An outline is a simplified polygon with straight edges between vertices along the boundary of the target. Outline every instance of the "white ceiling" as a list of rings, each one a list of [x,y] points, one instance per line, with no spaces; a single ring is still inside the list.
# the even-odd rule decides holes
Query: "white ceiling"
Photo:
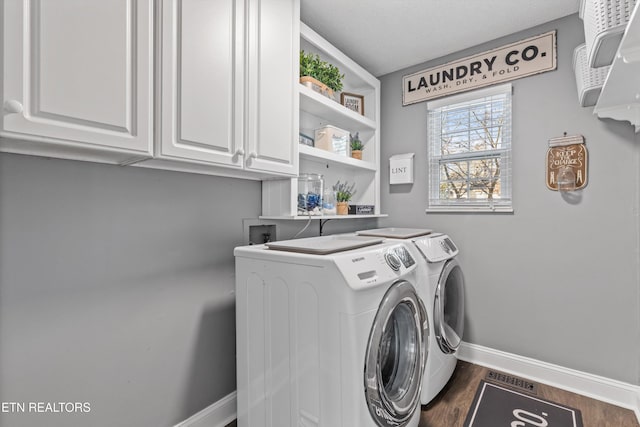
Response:
[[[379,76],[452,53],[578,12],[579,0],[301,0],[301,20],[374,75]]]

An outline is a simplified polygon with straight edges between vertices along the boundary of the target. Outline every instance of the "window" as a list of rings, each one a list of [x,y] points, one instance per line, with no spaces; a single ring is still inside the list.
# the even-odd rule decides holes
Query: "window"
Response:
[[[432,101],[427,104],[428,116],[429,205],[427,211],[512,211],[511,194],[511,83]]]

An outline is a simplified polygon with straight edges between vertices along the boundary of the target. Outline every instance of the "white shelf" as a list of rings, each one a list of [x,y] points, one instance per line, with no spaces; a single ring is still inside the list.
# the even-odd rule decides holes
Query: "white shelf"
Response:
[[[343,166],[351,168],[375,172],[379,169],[376,164],[362,160],[356,159],[349,157],[338,155],[334,153],[302,144],[299,144],[299,152],[300,158],[305,159],[310,161],[314,161],[336,166]]]
[[[310,217],[313,220],[342,220],[357,219],[378,218],[387,217],[387,214],[374,214],[370,215],[327,215],[305,216],[271,216],[267,215],[258,217],[261,219],[272,220],[309,220]]]
[[[593,112],[599,117],[627,121],[634,125],[636,132],[640,132],[640,21],[639,2],[635,7],[606,80]]]
[[[315,116],[321,117],[331,124],[340,128],[353,130],[357,129],[361,131],[366,130],[376,130],[377,126],[376,122],[351,110],[321,94],[301,84],[299,88],[300,98],[300,109]]]

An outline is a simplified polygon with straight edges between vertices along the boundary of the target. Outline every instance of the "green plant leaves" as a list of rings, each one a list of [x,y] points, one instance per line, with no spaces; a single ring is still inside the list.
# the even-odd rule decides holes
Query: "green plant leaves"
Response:
[[[337,92],[341,91],[343,87],[342,81],[344,78],[344,74],[340,74],[339,68],[321,59],[319,55],[311,53],[305,53],[303,49],[300,52],[300,77],[307,76],[313,77],[326,85],[333,90]]]
[[[363,144],[359,138],[359,132],[356,132],[355,135],[350,134],[350,142],[351,150],[362,150],[364,145]]]
[[[353,196],[356,192],[355,187],[355,182],[350,185],[346,181],[342,184],[339,179],[338,181],[332,188],[336,195],[336,200],[339,202],[346,202],[350,201]]]

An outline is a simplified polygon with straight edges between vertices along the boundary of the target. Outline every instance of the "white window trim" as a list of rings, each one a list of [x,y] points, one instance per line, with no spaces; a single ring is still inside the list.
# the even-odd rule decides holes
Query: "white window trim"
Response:
[[[489,213],[514,213],[513,207],[499,206],[488,207],[486,206],[440,206],[438,207],[430,207],[425,209],[426,213]]]
[[[475,205],[471,202],[467,204],[455,203],[448,205],[446,203],[436,206],[431,206],[425,209],[425,213],[513,213],[513,172],[511,178],[511,200],[509,205],[492,205],[494,204]],[[429,111],[449,105],[467,102],[476,99],[502,94],[507,92],[513,95],[513,90],[511,82],[506,84],[498,85],[450,96],[427,102],[427,111]],[[513,108],[512,105],[510,114],[511,118],[510,123],[512,129],[513,122]],[[428,143],[429,157],[431,148],[429,140]],[[429,181],[431,178],[431,171],[429,171]],[[511,143],[511,158],[513,146]]]
[[[507,82],[506,84],[498,85],[450,96],[427,102],[427,110],[431,110],[452,104],[456,104],[470,101],[478,98],[482,98],[500,94],[508,92],[512,93],[512,84]]]

